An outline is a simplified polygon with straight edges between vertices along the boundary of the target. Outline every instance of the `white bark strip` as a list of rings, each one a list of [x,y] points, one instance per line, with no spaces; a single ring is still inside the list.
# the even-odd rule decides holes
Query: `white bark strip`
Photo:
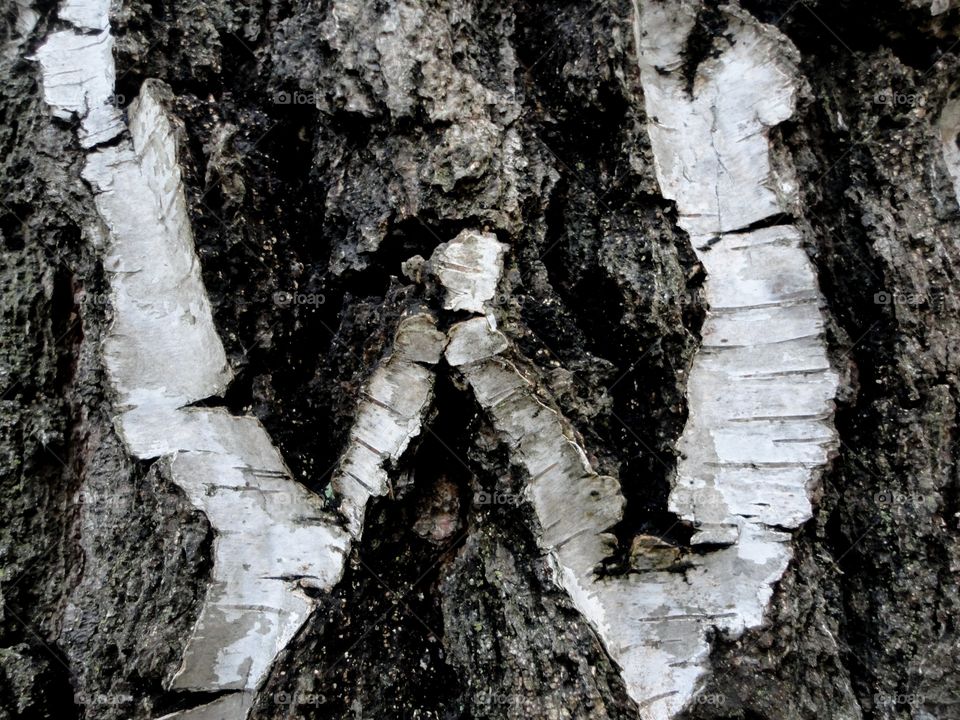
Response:
[[[539,399],[534,386],[511,361],[499,357],[490,357],[460,367],[481,406],[489,412],[497,430],[504,435],[513,459],[528,472],[530,479],[525,491],[542,525],[541,547],[551,551],[557,566],[557,581],[571,596],[578,609],[601,630],[604,611],[593,576],[594,569],[613,550],[614,538],[606,532],[622,518],[624,502],[617,479],[598,474],[593,470],[570,425],[562,415]]]
[[[177,159],[176,128],[163,106],[164,85],[148,80],[129,110],[129,139],[89,152],[83,176],[92,186],[104,233],[104,264],[110,282],[113,322],[102,347],[108,376],[117,397],[118,429],[134,458],[161,459],[172,479],[207,516],[215,532],[212,579],[171,689],[228,693],[213,701],[168,718],[239,720],[246,716],[254,693],[276,657],[302,625],[316,604],[302,588],[330,589],[341,577],[350,538],[324,510],[319,498],[294,481],[262,425],[253,417],[236,417],[221,409],[187,408],[188,404],[222,393],[232,378],[199,272]],[[61,16],[79,29],[55,32],[39,50],[46,99],[57,118],[81,118],[80,142],[87,148],[117,137],[125,129],[111,101],[114,75],[106,2],[73,0],[62,5]]]
[[[111,0],[71,0],[61,4],[58,15],[59,19],[70,24],[79,29],[98,31],[103,31],[109,29],[109,13]]]
[[[111,235],[104,251],[104,266],[111,278],[114,321],[104,345],[105,361],[121,407],[161,406],[172,409],[224,392],[232,376],[212,316],[195,254],[177,160],[173,126],[161,106],[162,84],[146,80],[138,98],[129,107],[129,127],[132,141],[92,151],[82,175],[94,190],[98,210]]]
[[[691,542],[707,547],[703,554],[689,554],[684,572],[670,572],[676,553],[649,538],[638,544],[640,575],[599,579],[593,573],[608,551],[608,529],[621,519],[623,502],[617,482],[594,472],[569,423],[539,397],[531,381],[505,356],[509,343],[484,317],[467,320],[451,327],[446,359],[462,373],[530,479],[526,492],[543,528],[539,543],[556,562],[556,579],[595,628],[622,672],[628,689],[646,719],[668,720],[693,699],[708,670],[711,629],[735,636],[762,623],[775,585],[792,559],[789,533],[812,516],[810,495],[837,442],[831,414],[838,380],[827,359],[821,299],[814,270],[795,227],[786,224],[745,233],[750,225],[791,211],[797,191],[789,170],[778,172],[771,162],[767,130],[792,115],[799,77],[793,63],[795,51],[786,39],[739,9],[728,7],[730,46],[701,65],[691,98],[682,75],[682,52],[697,15],[695,3],[643,0],[637,10],[637,42],[658,179],[664,195],[677,201],[681,222],[708,274],[706,293],[711,306],[703,328],[703,347],[695,358],[688,385],[689,419],[679,443],[682,455],[669,499],[670,508],[697,529]],[[493,277],[496,266],[457,262],[456,273],[440,279],[455,299],[480,276]]]
[[[960,204],[960,144],[960,100],[954,99],[947,103],[941,113],[938,125],[939,134],[942,145],[942,156],[952,180],[958,204]]]
[[[424,417],[432,401],[435,376],[431,366],[438,362],[446,342],[445,335],[437,330],[434,318],[426,312],[418,312],[402,320],[398,326],[393,353],[374,372],[362,391],[363,399],[359,406],[346,451],[342,456],[332,484],[341,501],[340,510],[347,520],[347,527],[353,537],[359,539],[362,534],[366,507],[370,499],[387,494],[389,487],[388,466],[400,458],[412,439],[419,434]]]
[[[801,234],[791,224],[738,233],[756,222],[791,212],[797,191],[790,172],[778,173],[771,163],[768,129],[792,116],[800,79],[795,63],[797,52],[785,37],[738,8],[726,7],[729,43],[699,66],[691,97],[680,69],[685,43],[695,21],[697,4],[692,0],[675,3],[640,0],[636,9],[637,46],[656,169],[663,194],[677,202],[681,220],[707,273],[706,292],[710,306],[702,332],[703,346],[694,360],[688,383],[689,419],[678,445],[682,453],[668,507],[697,528],[692,543],[729,546],[694,557],[696,568],[683,574],[652,572],[641,575],[634,592],[621,585],[619,607],[632,608],[642,622],[620,640],[632,646],[620,654],[628,689],[653,720],[671,718],[693,698],[709,666],[707,634],[713,627],[734,636],[761,624],[773,589],[791,559],[790,535],[778,530],[796,528],[812,516],[811,494],[838,441],[831,417],[838,379],[827,358],[821,297],[814,268],[802,246]]]
[[[643,718],[668,718],[690,700],[710,655],[704,629],[715,626],[736,633],[761,623],[773,583],[781,576],[789,560],[788,534],[771,532],[752,523],[744,525],[739,544],[711,553],[707,559],[682,573],[668,571],[672,558],[661,544],[650,547],[651,571],[638,576],[597,579],[593,571],[612,549],[614,539],[606,532],[622,518],[623,500],[617,480],[594,472],[568,421],[540,398],[534,385],[515,363],[496,354],[459,366],[481,406],[490,413],[496,429],[504,435],[513,459],[531,476],[525,492],[542,526],[538,544],[554,558],[556,583],[568,593],[577,608],[596,629],[608,652],[621,668],[629,693],[641,705]],[[759,501],[765,496],[756,492],[752,497]],[[484,342],[485,347],[497,347],[498,343]]]
[[[485,317],[478,317],[454,325],[449,332],[449,343],[446,349],[445,356],[450,366],[457,367],[493,356],[507,349],[508,342],[505,336],[496,329],[492,320]]]
[[[43,85],[44,99],[51,108],[54,116],[64,121],[78,116],[82,122],[78,134],[82,148],[89,148],[108,141],[123,131],[123,122],[114,98],[115,72],[112,55],[113,39],[108,30],[104,29],[94,35],[68,30],[52,33],[37,52],[36,59],[40,62],[44,80]],[[63,7],[71,7],[74,3],[65,3]]]
[[[430,260],[432,269],[446,290],[444,309],[456,311],[463,310],[475,313],[483,313],[485,304],[494,298],[498,281],[503,269],[503,258],[507,246],[497,241],[496,236],[490,233],[482,233],[472,230],[464,230],[453,240],[438,246]]]
[[[332,485],[340,500],[340,510],[346,519],[349,532],[356,539],[362,536],[366,508],[371,498],[385,495],[390,487],[388,468],[402,456],[411,441],[418,435],[433,398],[434,369],[445,349],[448,362],[453,365],[490,355],[494,350],[506,348],[506,339],[498,333],[490,335],[484,330],[490,321],[481,318],[458,324],[447,335],[437,330],[435,317],[424,309],[407,315],[398,326],[392,354],[374,372],[364,388],[347,447],[340,461]],[[503,257],[507,247],[490,234],[465,229],[452,240],[438,246],[429,261],[429,268],[445,288],[444,309],[480,313],[494,297],[503,268]]]
[[[778,178],[772,171],[767,130],[789,118],[794,112],[799,77],[796,64],[799,54],[781,33],[754,20],[746,11],[725,7],[729,23],[726,33],[735,39],[719,56],[706,59],[698,69],[692,96],[688,94],[682,68],[686,40],[694,25],[699,2],[692,0],[669,2],[640,0],[637,19],[637,44],[656,172],[664,197],[675,200],[681,213],[680,224],[690,235],[712,237],[720,233],[736,231],[760,220],[786,212],[798,190],[791,180]]]

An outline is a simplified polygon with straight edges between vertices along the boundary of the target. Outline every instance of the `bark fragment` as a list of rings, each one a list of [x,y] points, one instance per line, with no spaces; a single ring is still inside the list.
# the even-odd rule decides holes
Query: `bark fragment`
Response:
[[[131,455],[144,461],[160,457],[173,481],[185,491],[190,501],[207,515],[215,531],[213,578],[178,672],[168,685],[172,689],[223,694],[211,703],[168,717],[242,717],[275,657],[304,622],[315,603],[301,588],[329,588],[341,577],[348,537],[325,512],[321,500],[294,482],[264,428],[252,417],[235,417],[221,409],[192,409],[185,406],[223,392],[231,376],[199,273],[178,164],[175,127],[163,105],[170,92],[159,82],[146,82],[129,110],[129,139],[89,152],[83,177],[92,185],[104,235],[102,239],[114,318],[102,348],[109,380],[116,394],[117,425]],[[117,136],[123,129],[111,101],[114,74],[109,29],[94,35],[67,29],[51,36],[38,52],[47,100],[59,118],[80,117],[82,146],[90,147]],[[79,31],[94,26],[107,28],[107,4],[64,3],[64,17],[77,18]]]
[[[64,120],[81,118],[80,139],[83,148],[90,148],[111,139],[123,130],[119,111],[114,102],[115,69],[112,56],[113,39],[108,29],[104,29],[95,34],[66,30],[52,33],[38,51],[36,58],[41,64],[44,76],[44,96],[55,117]],[[75,2],[64,3],[65,8],[73,7]]]
[[[423,366],[436,364],[446,342],[445,336],[437,330],[432,316],[424,312],[418,312],[401,320],[396,335],[393,354],[372,375],[362,392],[362,398],[350,436],[348,447],[341,459],[332,485],[340,498],[340,512],[346,517],[348,530],[355,539],[363,533],[364,517],[369,499],[386,494],[390,486],[387,467],[399,459],[412,439],[419,434],[422,422],[431,402],[435,378],[432,368]]]
[[[822,305],[815,272],[794,226],[751,227],[791,213],[797,189],[791,172],[773,168],[767,130],[790,117],[802,82],[794,64],[798,55],[787,39],[739,9],[726,7],[728,41],[722,39],[717,54],[699,65],[690,95],[679,69],[698,3],[684,2],[680,11],[672,4],[641,0],[636,7],[637,46],[658,178],[664,195],[677,201],[680,218],[707,273],[706,294],[710,305],[703,329],[703,347],[695,357],[688,384],[689,420],[678,445],[682,453],[668,507],[696,528],[691,543],[708,551],[691,559],[694,568],[684,573],[642,573],[637,591],[645,607],[625,669],[632,694],[654,719],[673,717],[693,697],[708,668],[707,633],[716,628],[735,636],[761,623],[775,584],[792,556],[788,532],[812,517],[811,495],[838,442],[832,419],[838,379],[827,358]],[[666,669],[656,676],[641,670],[658,664]]]
[[[465,230],[453,240],[438,247],[431,259],[431,265],[440,282],[446,290],[444,309],[456,311],[463,310],[473,313],[483,313],[485,304],[494,298],[498,281],[503,270],[503,257],[507,246],[498,242],[494,234]]]
[[[943,158],[953,182],[958,203],[960,205],[960,99],[955,99],[948,102],[941,113],[939,123],[939,132]]]

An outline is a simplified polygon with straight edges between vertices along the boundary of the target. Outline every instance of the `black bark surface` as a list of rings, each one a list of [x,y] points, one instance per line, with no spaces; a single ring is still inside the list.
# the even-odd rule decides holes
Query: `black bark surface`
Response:
[[[217,326],[236,376],[222,403],[261,419],[299,482],[324,497],[352,421],[360,386],[387,350],[401,312],[436,291],[403,277],[401,263],[471,228],[488,229],[511,247],[500,307],[509,333],[582,438],[598,468],[619,477],[628,504],[607,573],[628,573],[630,541],[641,532],[683,543],[690,534],[665,508],[677,440],[686,420],[686,376],[703,321],[703,271],[656,182],[633,43],[632,4],[626,0],[502,3],[491,0],[129,1],[113,7],[119,105],[127,105],[147,78],[161,78],[174,90],[192,226]],[[932,17],[928,7],[908,2],[743,0],[746,10],[781,29],[800,50],[808,90],[796,116],[774,131],[775,152],[791,155],[802,187],[800,225],[829,305],[831,354],[844,380],[837,418],[842,448],[824,484],[816,517],[795,536],[795,559],[775,594],[767,626],[735,641],[715,638],[712,678],[688,718],[942,720],[960,717],[960,489],[957,464],[960,214],[935,127],[942,109],[960,90],[959,10]],[[17,36],[13,3],[5,7],[7,49],[0,56],[0,274],[0,719],[141,720],[180,708],[184,699],[164,690],[197,613],[210,567],[212,531],[163,472],[129,460],[116,434],[98,344],[111,315],[102,267],[89,235],[95,213],[72,124],[49,119],[32,53],[58,25],[56,4],[44,1],[29,37]],[[637,712],[601,642],[550,578],[531,510],[521,503],[481,504],[478,494],[516,498],[524,481],[468,391],[443,367],[428,427],[394,470],[395,487],[369,509],[364,539],[352,552],[344,578],[277,661],[257,700],[253,718],[630,718]],[[708,0],[687,53],[690,77],[725,28]],[[378,35],[379,20],[396,14],[397,30]]]

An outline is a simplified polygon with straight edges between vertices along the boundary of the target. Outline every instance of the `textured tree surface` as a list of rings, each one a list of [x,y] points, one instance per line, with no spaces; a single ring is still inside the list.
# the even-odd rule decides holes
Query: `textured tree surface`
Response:
[[[960,719],[960,480],[957,465],[960,340],[960,5],[950,0],[586,0],[556,3],[437,0],[6,1],[0,71],[0,290],[0,719],[183,720],[544,718]],[[819,324],[808,349],[826,357],[830,412],[806,419],[827,462],[811,462],[809,481],[770,497],[760,484],[743,488],[786,568],[760,581],[718,559],[749,545],[702,489],[673,493],[687,474],[700,481],[710,399],[738,393],[703,381],[730,244],[753,236],[790,249],[786,267],[759,265],[743,286],[767,276],[780,293],[802,275]],[[213,669],[222,639],[196,631],[219,621],[233,581],[268,561],[232,551],[224,533],[288,520],[324,527],[348,550],[337,556],[311,535],[291,535],[284,550],[327,568],[336,581],[280,568],[271,580],[305,613],[288,643],[271,637],[268,668],[252,689],[183,679]],[[697,578],[705,567],[725,590],[760,598],[761,618],[694,621],[708,655],[676,671],[697,670],[691,692],[645,702],[675,669],[654,651],[635,662],[628,647],[670,648],[635,609],[653,603],[652,578],[670,578],[673,596],[709,610]],[[150,424],[142,453],[124,418],[134,405],[115,363],[126,320],[115,287],[130,280],[156,323],[146,364],[185,386],[210,362],[222,364],[217,388],[178,395],[167,422]],[[152,273],[164,262],[155,252],[124,278],[125,250],[108,218],[111,198],[132,205],[131,241],[188,228],[199,264],[197,334],[208,306],[215,340],[190,355]],[[262,483],[300,483],[254,520],[191,488],[229,472],[257,476],[244,459],[269,439],[283,460]],[[111,36],[115,79],[107,105],[57,105],[92,62],[57,67],[59,38],[89,46]],[[180,418],[225,418],[251,432],[224,462],[192,463],[221,434],[180,430]],[[139,177],[104,191],[118,164],[91,175],[91,157],[119,157],[130,146]],[[141,200],[180,189],[185,221],[171,230],[174,204],[154,213]],[[793,369],[778,396],[787,405],[820,381]],[[589,600],[607,593],[625,608],[601,622]],[[376,445],[380,464],[357,470],[364,443]],[[749,431],[737,444],[749,455],[765,441]],[[566,495],[537,494],[552,472]],[[508,394],[483,394],[515,379],[524,389]],[[761,362],[750,347],[730,362]]]

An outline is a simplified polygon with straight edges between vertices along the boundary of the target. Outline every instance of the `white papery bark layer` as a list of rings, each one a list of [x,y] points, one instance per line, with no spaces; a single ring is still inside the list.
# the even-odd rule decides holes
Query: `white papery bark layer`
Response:
[[[828,363],[818,281],[797,229],[786,223],[748,232],[749,225],[792,212],[796,190],[790,169],[773,167],[767,130],[792,116],[799,80],[788,40],[739,9],[728,8],[730,45],[700,66],[691,97],[681,72],[683,51],[698,9],[692,0],[676,3],[643,0],[637,8],[637,43],[658,179],[664,196],[676,200],[683,226],[707,272],[706,293],[710,306],[688,383],[689,419],[678,445],[682,453],[668,507],[696,528],[692,541],[706,552],[686,555],[683,573],[670,566],[679,553],[660,544],[640,545],[639,575],[598,579],[594,569],[608,552],[609,529],[622,518],[623,501],[617,482],[594,472],[569,423],[543,398],[509,354],[509,343],[487,320],[478,317],[453,326],[447,351],[449,364],[458,367],[529,477],[527,495],[543,527],[539,543],[555,560],[557,581],[591,623],[622,670],[626,685],[645,718],[667,720],[682,710],[701,687],[709,666],[709,632],[716,630],[735,636],[762,623],[774,588],[791,561],[790,532],[812,516],[811,493],[837,442],[831,418],[838,379]],[[464,263],[455,276],[454,298],[481,272]]]
[[[194,248],[177,157],[176,126],[164,109],[165,85],[148,80],[129,109],[129,125],[126,129],[113,102],[114,69],[106,1],[72,0],[62,5],[59,16],[77,29],[54,32],[36,54],[43,72],[45,98],[58,118],[80,118],[80,141],[90,152],[82,175],[92,188],[100,218],[104,265],[110,285],[113,321],[102,346],[108,379],[116,395],[118,429],[132,457],[163,462],[170,477],[208,518],[215,532],[212,579],[178,671],[170,683],[171,689],[229,693],[211,702],[167,717],[229,720],[245,718],[255,691],[274,661],[317,604],[302,588],[329,589],[341,578],[350,538],[323,509],[321,500],[294,481],[262,425],[253,417],[235,417],[222,409],[188,408],[191,403],[222,393],[232,377],[213,319]],[[96,147],[129,129],[129,134],[108,147]]]
[[[418,434],[432,399],[435,376],[431,366],[437,364],[446,342],[446,336],[437,330],[435,320],[428,312],[417,312],[401,320],[396,334],[393,353],[374,372],[362,391],[362,397],[345,453],[341,458],[332,485],[340,500],[340,511],[346,517],[350,533],[355,539],[362,535],[366,508],[370,499],[386,494],[389,488],[388,466],[399,459],[409,444]]]
[[[694,25],[697,6],[692,0],[676,3],[641,0],[636,7],[637,47],[658,179],[664,195],[677,201],[680,225],[689,233],[696,253],[707,273],[706,294],[709,307],[702,331],[702,348],[694,359],[688,382],[689,419],[678,444],[682,452],[668,507],[696,527],[692,543],[721,548],[691,557],[695,568],[682,574],[655,572],[639,575],[634,593],[619,585],[620,607],[635,606],[642,621],[620,639],[631,647],[619,657],[630,692],[653,720],[671,718],[691,700],[709,668],[707,634],[714,628],[734,636],[761,624],[773,590],[792,557],[787,530],[798,527],[812,516],[811,494],[837,443],[832,411],[839,379],[828,363],[822,302],[814,269],[795,226],[782,224],[748,232],[751,224],[792,213],[797,186],[789,169],[774,167],[767,130],[792,116],[801,81],[796,65],[797,52],[785,37],[738,8],[726,7],[728,44],[700,64],[691,95],[680,71],[686,40]]]
[[[503,258],[507,246],[497,241],[495,235],[465,229],[453,241],[439,245],[431,258],[431,269],[446,290],[444,305],[445,310],[464,310],[474,313],[484,313],[485,304],[494,298],[498,282],[503,269]]]
[[[942,154],[948,171],[952,179],[958,204],[960,204],[960,144],[960,100],[954,99],[947,103],[941,113],[938,126],[942,148]]]
[[[356,538],[361,537],[366,508],[370,499],[386,494],[389,489],[388,468],[400,458],[412,440],[418,435],[432,400],[436,365],[445,349],[448,362],[455,366],[472,358],[488,356],[495,349],[483,345],[484,340],[499,343],[498,350],[507,347],[505,338],[488,335],[476,323],[486,326],[488,320],[481,318],[456,325],[448,335],[437,330],[435,317],[425,309],[408,314],[399,324],[392,353],[374,372],[364,388],[348,444],[333,480],[333,487],[340,500],[340,509],[347,520],[349,532]],[[466,229],[452,240],[437,247],[429,262],[429,268],[445,289],[444,309],[483,312],[494,296],[503,268],[503,256],[507,248],[491,234]]]

